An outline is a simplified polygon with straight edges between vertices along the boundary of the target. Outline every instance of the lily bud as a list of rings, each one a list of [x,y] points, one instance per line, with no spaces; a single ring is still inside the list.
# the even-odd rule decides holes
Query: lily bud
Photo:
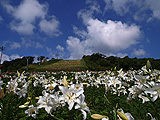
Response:
[[[26,105],[27,105],[31,102],[27,102],[25,103],[23,104]]]
[[[128,120],[127,116],[123,113],[119,111],[117,111],[118,114],[122,119],[127,120]]]
[[[84,85],[88,85],[88,83],[81,83]]]
[[[150,62],[151,61],[147,60],[147,66],[146,64],[147,71],[150,67]]]
[[[39,97],[35,97],[35,99],[39,99]]]
[[[20,77],[20,74],[17,70],[18,77]]]
[[[63,83],[64,87],[68,87],[68,83],[66,79],[66,76],[64,76],[63,79]]]
[[[94,119],[101,119],[107,117],[107,118],[109,117],[98,114],[93,114],[90,116]]]
[[[20,105],[19,108],[24,108],[28,106],[25,105]]]

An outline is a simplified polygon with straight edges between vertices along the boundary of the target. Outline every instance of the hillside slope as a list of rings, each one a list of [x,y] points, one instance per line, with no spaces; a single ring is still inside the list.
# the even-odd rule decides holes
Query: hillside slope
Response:
[[[29,65],[29,70],[32,71],[80,71],[84,70],[84,68],[82,60],[78,59],[76,60],[61,60],[55,63],[49,61],[49,62],[44,63],[40,65],[36,64],[38,65]]]

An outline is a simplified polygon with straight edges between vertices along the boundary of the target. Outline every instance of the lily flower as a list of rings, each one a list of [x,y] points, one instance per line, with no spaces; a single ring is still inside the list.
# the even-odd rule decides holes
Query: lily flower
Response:
[[[75,102],[77,102],[78,98],[84,91],[83,89],[79,90],[76,90],[75,85],[74,84],[70,86],[70,88],[65,87],[63,86],[59,86],[59,88],[63,94],[64,95],[60,98],[62,99],[66,102],[68,103],[69,107],[68,109],[71,110],[73,107]]]
[[[34,118],[36,118],[36,114],[38,113],[37,110],[37,108],[32,105],[29,105],[31,106],[27,106],[30,108],[26,110],[25,113],[29,115],[27,116],[30,116]]]
[[[83,119],[86,119],[87,115],[85,111],[89,112],[91,115],[89,108],[87,106],[86,102],[84,101],[85,97],[84,94],[81,94],[78,100],[77,101],[78,104],[75,106],[75,109],[79,109],[82,113],[83,115]]]
[[[144,103],[151,100],[148,99],[150,98],[145,97],[142,93],[137,96],[143,100],[142,103]]]
[[[52,110],[55,102],[54,98],[48,93],[45,91],[42,92],[43,96],[39,96],[39,99],[37,103],[38,104],[37,108],[40,109],[41,108],[45,108],[46,112],[49,114],[51,114],[51,110]]]

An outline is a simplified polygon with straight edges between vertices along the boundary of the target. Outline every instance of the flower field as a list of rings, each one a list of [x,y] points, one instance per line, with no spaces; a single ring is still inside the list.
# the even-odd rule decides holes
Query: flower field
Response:
[[[136,71],[136,70],[123,71],[123,69],[118,70],[114,69],[114,70],[95,72],[96,71],[69,72],[62,71],[57,73],[55,72],[33,72],[11,73],[7,72],[7,73],[1,75],[0,82],[0,120],[18,120],[16,119],[25,120],[37,119],[40,120],[48,119],[57,120],[80,120],[84,119],[89,120],[95,119],[110,120],[156,120],[160,119],[160,70],[152,70],[145,66],[142,67],[142,68]]]

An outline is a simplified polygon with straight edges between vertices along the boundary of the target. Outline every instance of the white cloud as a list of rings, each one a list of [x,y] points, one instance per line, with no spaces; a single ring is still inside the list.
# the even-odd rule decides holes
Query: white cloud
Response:
[[[88,36],[89,34],[90,39],[88,39],[89,45],[93,46],[98,50],[102,50],[102,47],[104,50],[102,51],[111,52],[115,52],[120,50],[125,49],[132,45],[137,43],[137,39],[138,39],[140,35],[140,31],[138,26],[133,25],[129,26],[126,24],[119,21],[120,22],[108,20],[107,23],[99,21],[98,19],[92,19],[89,21],[89,25],[87,26],[88,32]]]
[[[35,29],[34,23],[37,17],[38,18],[44,18],[47,13],[48,7],[48,5],[46,4],[41,4],[36,0],[23,0],[20,4],[19,6],[12,6],[11,4],[7,3],[3,3],[3,6],[7,9],[8,13],[9,13],[16,19],[12,21],[10,25],[11,25],[11,29],[16,31],[20,34],[24,34],[28,35],[33,34],[33,30]]]
[[[66,40],[67,45],[67,49],[69,50],[71,54],[70,55],[70,59],[76,58],[75,59],[81,58],[84,54],[91,54],[92,52],[88,47],[87,49],[87,44],[84,43],[88,41],[80,41],[78,38],[70,36],[70,38],[69,36],[67,42]]]
[[[152,13],[154,17],[159,19],[160,21],[160,0],[146,0],[146,4],[150,7],[150,10],[152,10]]]
[[[80,30],[75,26],[73,26],[73,32],[77,35],[81,37],[82,39],[86,38],[84,37],[87,36],[87,32],[84,30]]]
[[[57,44],[56,49],[60,51],[64,51],[64,47],[63,47],[59,45],[58,46]]]
[[[112,9],[118,13],[116,14],[122,15],[127,14],[125,13],[129,12],[129,5],[127,3],[131,1],[129,0],[104,0],[106,4],[105,9],[106,12],[108,9]]]
[[[87,35],[86,35],[84,40],[81,41],[77,38],[73,37],[69,37],[67,41],[66,40],[67,45],[67,49],[70,51],[71,55],[71,57],[80,58],[85,54],[90,54],[94,52],[100,52],[104,54],[108,54],[116,52],[129,48],[130,46],[138,43],[138,40],[141,34],[139,27],[135,25],[128,25],[119,21],[113,21],[109,20],[106,22],[99,21],[98,19],[93,19],[91,18],[86,26],[87,28]]]
[[[128,48],[132,45],[133,45],[137,44],[139,39],[141,35],[141,32],[139,26],[133,25],[129,25],[120,21],[115,21],[109,20],[105,22],[101,21],[97,19],[92,19],[94,18],[93,13],[96,12],[100,12],[98,4],[93,4],[90,6],[94,6],[87,9],[83,9],[78,12],[78,17],[82,19],[85,26],[86,26],[87,30],[80,30],[76,27],[74,25],[73,29],[75,34],[82,38],[82,40],[81,40],[77,37],[69,36],[66,42],[68,51],[70,51],[70,58],[80,58],[85,54],[91,54],[97,52],[104,53],[102,54],[110,55],[114,53]],[[118,55],[122,56],[124,55],[120,54]]]
[[[128,56],[128,54],[126,53],[117,53],[117,55],[115,56],[122,58],[126,56]]]
[[[104,0],[106,4],[105,9],[105,11],[112,8],[119,14],[122,15],[128,12],[129,12],[129,8],[127,4],[127,2],[131,1],[129,0]]]
[[[132,53],[133,56],[144,56],[146,53],[144,49],[137,49],[139,50],[135,49],[134,50]]]
[[[13,14],[14,15],[16,19],[18,19],[22,21],[22,23],[30,23],[34,22],[36,18],[41,17],[39,18],[44,18],[45,14],[47,13],[48,5],[46,4],[41,4],[36,0],[23,0],[20,5],[16,8]]]
[[[13,49],[21,48],[21,44],[16,42],[13,42],[10,44],[10,48]]]
[[[20,34],[31,35],[34,33],[33,30],[35,27],[33,24],[29,23],[16,23],[15,21],[10,23],[11,27],[11,30],[14,30]]]
[[[51,20],[48,20],[44,19],[40,21],[39,26],[41,31],[48,35],[53,36],[58,36],[62,33],[59,31],[59,24],[60,24],[58,20],[57,21],[54,15],[53,17],[52,15]]]
[[[23,58],[21,57],[17,54],[12,54],[10,57],[11,60],[14,60],[18,58]]]
[[[138,21],[142,21],[144,20],[149,21],[153,19],[154,18],[156,18],[160,20],[160,1],[158,0],[105,0],[103,1],[107,4],[106,5],[104,9],[104,14],[107,10],[111,9],[114,10],[117,14],[122,16],[123,15],[127,14],[128,13],[133,16],[134,19]],[[148,11],[150,10],[151,12]]]
[[[87,5],[88,3],[89,7],[88,9],[81,9],[77,14],[78,18],[81,18],[82,19],[84,24],[88,24],[88,21],[92,18],[94,13],[101,13],[100,7],[98,3],[95,1],[87,0],[86,3]]]
[[[5,61],[9,61],[14,60],[18,58],[22,58],[22,56],[17,55],[19,54],[14,54],[10,55],[10,56],[6,54],[2,54],[2,59],[1,63],[3,63]]]
[[[20,34],[28,35],[32,35],[34,33],[34,29],[36,29],[37,24],[36,26],[37,21],[35,20],[39,19],[40,20],[39,27],[40,25],[40,30],[47,34],[47,35],[51,35],[58,36],[60,33],[58,29],[59,29],[59,22],[54,16],[54,15],[51,16],[52,19],[48,21],[47,19],[46,21],[46,17],[50,17],[47,13],[48,11],[48,7],[49,7],[47,3],[41,3],[37,0],[24,0],[22,1],[21,1],[20,5],[16,6],[12,6],[9,2],[2,2],[2,5],[6,8],[7,12],[13,16],[14,18],[10,24],[12,30],[14,30]]]
[[[10,61],[10,57],[8,55],[4,54],[3,53],[1,63],[3,63],[5,61]]]

